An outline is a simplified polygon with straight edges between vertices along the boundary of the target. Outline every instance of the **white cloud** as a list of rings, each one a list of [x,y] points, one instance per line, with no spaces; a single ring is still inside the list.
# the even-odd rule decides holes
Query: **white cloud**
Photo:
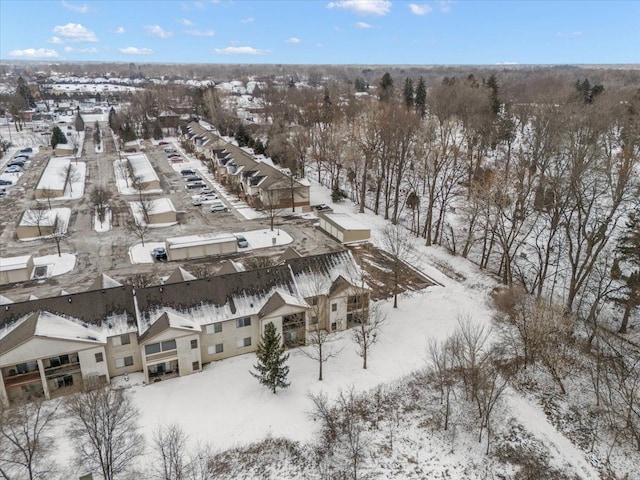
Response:
[[[582,31],[575,31],[573,32],[566,33],[564,32],[558,32],[557,35],[559,37],[576,37],[584,35]]]
[[[292,37],[286,40],[287,43],[296,44],[300,43],[301,41],[300,39],[295,37]]]
[[[12,57],[35,58],[54,58],[58,57],[58,53],[55,50],[39,48],[39,49],[28,48],[23,50],[14,50],[8,53]]]
[[[194,24],[193,22],[187,19],[183,18],[179,20],[179,24],[180,23],[185,26],[193,26]]]
[[[57,34],[65,40],[71,42],[97,42],[98,40],[95,34],[80,24],[69,23],[63,26],[58,26],[54,27],[53,32]]]
[[[62,6],[66,8],[75,12],[84,14],[89,12],[89,7],[87,4],[79,5],[74,5],[69,3],[64,0],[62,0]]]
[[[264,50],[256,49],[252,47],[244,46],[231,46],[223,49],[214,48],[214,53],[222,55],[264,55],[269,53],[269,50]]]
[[[81,48],[76,49],[70,46],[64,46],[64,51],[68,53],[74,52],[81,53],[96,53],[98,52],[97,48],[93,47]]]
[[[408,5],[412,13],[416,15],[425,15],[431,12],[432,12],[432,7],[426,4],[410,4]]]
[[[249,17],[245,19],[243,19],[242,18],[241,23],[246,24],[254,22],[255,19],[253,17]]]
[[[210,37],[215,35],[215,33],[213,30],[209,30],[203,31],[195,29],[191,29],[193,30],[187,30],[183,33],[193,36]]]
[[[116,31],[115,29],[115,33],[120,34],[124,34],[125,32],[125,28],[121,26],[119,27],[117,27]]]
[[[165,39],[173,36],[173,32],[166,31],[162,29],[159,25],[149,25],[151,26],[146,26],[144,27],[148,34],[154,36]]]
[[[358,22],[355,24],[357,28],[362,29],[368,29],[373,28],[372,25],[369,24],[365,22]]]
[[[152,49],[146,48],[131,47],[128,47],[124,48],[120,48],[119,50],[120,52],[125,54],[140,55],[147,55],[152,54],[154,53]]]
[[[60,38],[56,36],[54,36],[47,40],[48,43],[57,44],[62,44],[63,42],[64,41]]]
[[[451,5],[452,1],[450,0],[443,0],[439,1],[439,8],[440,12],[445,13],[450,13],[451,11]]]
[[[327,6],[327,8],[339,8],[351,11],[357,14],[363,14],[365,15],[370,14],[382,16],[389,13],[392,5],[390,1],[386,0],[341,0],[330,2]]]

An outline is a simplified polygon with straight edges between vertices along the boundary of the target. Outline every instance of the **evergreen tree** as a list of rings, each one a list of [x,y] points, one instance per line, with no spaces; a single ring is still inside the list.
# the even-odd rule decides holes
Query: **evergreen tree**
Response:
[[[153,138],[156,140],[161,140],[163,137],[163,132],[160,123],[156,121],[153,126]]]
[[[407,77],[404,82],[403,95],[405,105],[408,111],[413,107],[414,103],[414,96],[413,83],[412,79]]]
[[[486,82],[486,86],[491,90],[491,107],[494,115],[498,115],[500,112],[502,103],[498,95],[499,88],[496,76],[495,74],[491,74],[491,75]]]
[[[625,310],[619,330],[619,333],[626,333],[631,312],[636,307],[640,304],[640,208],[638,208],[629,214],[629,219],[626,223],[626,227],[619,241],[617,248],[621,258],[625,263],[627,275],[619,275],[624,280],[627,292],[627,296]]]
[[[254,367],[257,372],[250,372],[255,378],[259,379],[260,383],[270,388],[275,395],[277,388],[286,388],[291,384],[286,381],[289,369],[285,364],[289,357],[289,354],[284,354],[285,348],[282,344],[280,335],[277,333],[275,325],[270,321],[265,327],[264,333],[258,346],[257,354],[258,362]]]
[[[423,77],[420,78],[416,87],[415,96],[415,103],[416,113],[419,113],[422,118],[424,118],[426,111],[426,88],[425,83]]]
[[[17,82],[16,94],[22,99],[23,104],[22,108],[26,109],[30,108],[31,104],[33,100],[30,89],[26,81],[20,76]]]
[[[58,144],[65,144],[67,143],[67,139],[63,132],[62,131],[58,126],[55,126],[52,131],[51,144],[54,149],[55,149]]]
[[[242,124],[240,124],[237,129],[235,134],[235,138],[238,143],[238,147],[243,147],[248,145],[249,137],[248,132],[247,134],[246,130]]]
[[[382,77],[379,86],[379,99],[384,102],[388,102],[391,99],[393,91],[393,80],[390,74],[387,71]]]
[[[365,82],[365,80],[360,77],[359,77],[355,79],[354,83],[354,87],[357,93],[358,92],[364,92],[367,90],[367,86]]]

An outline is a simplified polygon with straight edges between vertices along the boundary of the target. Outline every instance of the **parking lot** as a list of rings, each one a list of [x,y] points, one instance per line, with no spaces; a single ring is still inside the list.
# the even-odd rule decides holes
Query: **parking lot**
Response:
[[[66,207],[71,209],[68,233],[61,243],[62,253],[75,253],[77,257],[76,265],[72,272],[60,276],[0,287],[0,293],[15,301],[25,300],[32,294],[39,297],[59,294],[61,290],[72,293],[84,290],[103,272],[121,282],[145,275],[151,283],[159,283],[161,276],[167,275],[180,266],[199,272],[214,272],[219,266],[222,258],[211,258],[179,262],[155,262],[147,264],[132,264],[129,257],[129,248],[141,241],[125,226],[132,216],[129,203],[137,200],[136,195],[121,195],[116,187],[113,163],[119,156],[112,138],[107,134],[104,139],[104,153],[95,153],[93,143],[88,135],[79,161],[87,162],[84,196],[76,200],[52,200],[53,208]],[[171,146],[180,151],[183,161],[170,160],[165,151],[166,145],[157,145],[155,141],[153,146],[147,146],[145,152],[159,177],[162,193],[149,194],[149,198],[169,198],[176,208],[178,224],[149,230],[144,242],[161,242],[170,237],[210,233],[238,233],[269,228],[269,220],[265,218],[246,219],[240,209],[247,208],[237,197],[230,195],[219,185],[215,184],[200,162],[186,156],[174,141]],[[18,241],[15,234],[15,227],[23,211],[35,205],[34,189],[52,152],[40,151],[29,160],[24,171],[0,200],[0,257],[30,255],[38,256],[51,255],[57,252],[55,242],[49,239]],[[314,254],[334,249],[339,245],[312,227],[313,219],[288,217],[277,220],[276,228],[284,229],[293,239],[292,245],[303,254]],[[96,232],[93,227],[93,206],[90,199],[90,191],[96,186],[102,186],[111,190],[112,229],[106,232]],[[186,183],[179,171],[184,168],[193,168],[228,211],[210,211],[213,199],[208,199],[200,205],[194,205],[194,197],[200,196],[200,190],[190,191],[185,188]],[[277,257],[286,247],[264,248],[237,256],[264,256]],[[105,122],[101,127],[104,132],[109,132]]]

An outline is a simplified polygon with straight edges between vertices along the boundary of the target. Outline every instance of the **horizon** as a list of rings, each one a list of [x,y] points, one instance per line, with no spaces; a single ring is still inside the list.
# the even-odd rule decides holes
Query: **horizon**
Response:
[[[235,65],[341,65],[472,66],[560,66],[635,65],[640,63],[640,37],[637,26],[640,21],[640,1],[456,1],[446,0],[416,1],[362,0],[310,1],[238,1],[216,0],[179,2],[167,1],[155,5],[147,1],[122,2],[32,1],[3,0],[0,4],[0,58],[2,62],[31,61],[50,63],[115,63]]]

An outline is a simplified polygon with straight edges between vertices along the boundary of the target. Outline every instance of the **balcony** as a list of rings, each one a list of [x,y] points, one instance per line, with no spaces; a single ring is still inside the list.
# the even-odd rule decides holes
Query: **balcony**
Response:
[[[9,388],[28,384],[41,381],[40,372],[38,370],[22,374],[17,374],[9,376],[4,379],[4,384],[6,388]]]
[[[71,375],[75,373],[79,373],[81,371],[80,364],[77,360],[76,362],[64,364],[59,366],[54,366],[45,368],[45,376],[47,379],[64,375]]]

